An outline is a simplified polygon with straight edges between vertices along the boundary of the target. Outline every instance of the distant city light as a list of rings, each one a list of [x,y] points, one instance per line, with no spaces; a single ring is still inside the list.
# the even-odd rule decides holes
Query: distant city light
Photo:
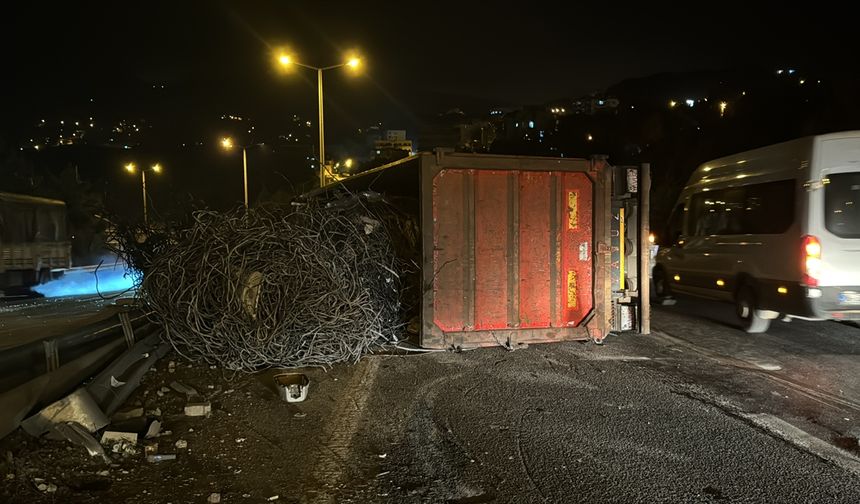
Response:
[[[685,102],[688,107],[693,107],[695,104],[695,100],[691,99],[686,99]]]
[[[788,72],[790,74],[794,74],[795,72],[795,70],[793,69],[789,69]]]
[[[779,75],[783,74],[784,70],[782,69],[778,69],[776,73]]]
[[[727,107],[727,102],[723,101],[721,101],[719,105],[720,113],[721,118],[724,114]]]
[[[528,127],[531,129],[532,129],[536,126],[535,125],[534,121],[530,120],[528,123]]]
[[[587,141],[593,141],[593,136],[589,133],[587,136]]]
[[[670,100],[669,103],[669,108],[674,108],[677,104],[677,102],[673,100]]]
[[[799,82],[799,84],[803,85],[805,83],[805,79],[800,79]]]
[[[349,158],[344,161],[344,166],[348,169],[350,169],[353,165],[353,159]]]

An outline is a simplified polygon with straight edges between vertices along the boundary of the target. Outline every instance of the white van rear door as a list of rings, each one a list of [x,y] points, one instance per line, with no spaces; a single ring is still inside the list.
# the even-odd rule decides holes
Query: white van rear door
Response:
[[[860,137],[826,140],[822,142],[818,158],[820,170],[820,188],[813,191],[810,202],[814,211],[812,216],[813,224],[810,228],[810,233],[817,237],[821,244],[822,269],[819,280],[820,286],[860,286]]]

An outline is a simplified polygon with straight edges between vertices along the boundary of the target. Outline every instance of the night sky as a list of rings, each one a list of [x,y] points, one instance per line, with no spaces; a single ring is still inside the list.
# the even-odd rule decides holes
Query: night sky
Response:
[[[723,68],[735,66],[835,62],[857,65],[850,49],[860,47],[844,7],[829,7],[823,2],[794,7],[778,2],[676,3],[638,2],[634,8],[610,2],[522,2],[493,4],[489,2],[294,2],[282,1],[202,2],[65,2],[61,4],[32,2],[3,15],[8,80],[12,80],[12,92],[5,93],[4,122],[92,98],[105,105],[134,107],[137,88],[165,85],[174,92],[177,113],[218,115],[235,111],[258,117],[300,113],[313,117],[316,105],[314,74],[308,70],[282,76],[272,69],[272,50],[288,46],[300,60],[317,67],[338,63],[349,50],[359,51],[367,65],[359,78],[337,70],[325,74],[327,109],[335,122],[352,127],[376,120],[401,121],[454,106],[481,108],[495,105],[539,103],[556,98],[580,96],[626,79],[659,73]]]

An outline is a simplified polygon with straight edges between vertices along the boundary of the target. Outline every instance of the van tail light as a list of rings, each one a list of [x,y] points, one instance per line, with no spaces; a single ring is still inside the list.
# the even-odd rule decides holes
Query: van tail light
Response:
[[[803,237],[802,248],[802,252],[803,262],[802,266],[803,276],[803,283],[809,287],[817,287],[820,279],[822,266],[821,255],[822,251],[820,242],[815,236],[807,235]]]

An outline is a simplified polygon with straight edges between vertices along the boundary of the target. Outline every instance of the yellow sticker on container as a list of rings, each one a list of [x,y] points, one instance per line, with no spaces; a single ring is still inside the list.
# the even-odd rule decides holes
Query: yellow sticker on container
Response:
[[[568,229],[575,229],[578,223],[577,200],[578,193],[575,191],[568,191]]]
[[[577,304],[577,295],[576,276],[576,272],[573,270],[569,270],[567,276],[567,308],[576,308]]]

